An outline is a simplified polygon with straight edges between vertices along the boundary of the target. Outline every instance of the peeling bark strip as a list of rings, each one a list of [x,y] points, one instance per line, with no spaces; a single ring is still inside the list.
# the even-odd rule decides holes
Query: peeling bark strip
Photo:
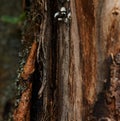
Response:
[[[89,1],[90,0],[75,0],[76,6],[77,21],[78,25],[78,30],[80,38],[80,43],[79,41],[80,47],[80,55],[79,55],[81,59],[81,68],[82,72],[83,86],[83,93],[85,105],[85,107],[87,106],[88,108],[87,103],[90,107],[90,105],[94,104],[96,91],[96,57],[96,50],[95,29],[95,23],[94,8],[94,4],[93,0]]]
[[[43,17],[41,18],[40,31],[38,41],[39,43],[37,53],[37,61],[40,67],[41,65],[42,67],[42,69],[40,71],[42,72],[41,77],[42,75],[42,79],[41,80],[39,79],[41,82],[42,83],[40,88],[38,92],[38,97],[41,98],[42,96],[43,102],[43,106],[42,104],[43,112],[42,117],[40,117],[36,120],[41,120],[39,119],[43,120],[42,119],[47,112],[48,98],[48,92],[47,88],[48,84],[47,86],[48,82],[48,56],[49,56],[48,53],[48,43],[50,42],[50,38],[48,37],[51,35],[47,35],[49,31],[49,29],[47,27],[49,26],[48,22],[49,24],[48,19],[49,19],[48,14],[48,5],[47,7],[48,1],[46,0],[39,0],[38,4],[40,8],[41,12],[40,10],[41,13],[39,14]]]
[[[89,115],[90,117],[91,110],[95,102],[97,97],[96,92],[97,71],[96,66],[96,56],[97,58],[96,46],[95,25],[95,18],[96,20],[95,13],[95,0],[75,0],[75,6],[76,10],[75,12],[77,17],[77,21],[78,31],[79,40],[76,40],[75,46],[77,44],[79,45],[79,49],[77,50],[79,53],[79,55],[77,55],[77,58],[80,58],[79,68],[81,69],[81,74],[80,72],[82,83],[79,82],[80,80],[78,81],[81,85],[82,91],[81,100],[83,100],[83,105],[81,102],[82,114],[81,112],[82,118],[81,120],[85,121],[89,121],[90,119]],[[72,20],[74,20],[73,18]],[[77,109],[76,110],[77,112]]]
[[[57,120],[62,121],[66,121],[70,120],[69,117],[70,106],[69,97],[69,87],[68,83],[69,79],[69,65],[70,61],[69,63],[70,57],[69,53],[70,45],[70,23],[71,23],[69,19],[66,23],[67,16],[68,12],[67,11],[71,9],[69,7],[70,3],[68,2],[66,0],[62,6],[66,11],[64,11],[65,16],[61,16],[61,22],[60,20],[60,16],[59,19],[57,21],[57,36],[56,40],[57,38],[56,44],[57,42],[57,55],[58,59],[57,66],[58,71],[57,76],[57,81],[58,89],[57,89],[59,97],[59,105],[58,103],[59,107],[58,107],[59,109],[59,113],[57,115]],[[58,6],[59,7],[61,7],[59,3]]]
[[[18,107],[15,111],[13,117],[14,121],[30,121],[30,104],[32,92],[32,83],[30,83],[28,87],[22,94]]]
[[[33,74],[33,73],[35,70],[35,64],[37,52],[38,43],[35,41],[34,41],[31,48],[27,61],[25,65],[24,64],[23,72],[21,74],[21,78],[22,76],[23,80],[28,80],[31,74]]]
[[[51,35],[50,28],[51,30],[50,20],[51,22],[49,15],[50,17],[50,10],[48,6],[50,3],[50,1],[48,0],[36,0],[33,2],[34,8],[37,12],[37,14],[39,14],[38,18],[37,18],[38,20],[40,15],[40,23],[37,24],[37,25],[39,28],[39,32],[34,32],[37,33],[38,48],[37,51],[37,63],[38,67],[36,67],[37,69],[36,73],[38,73],[38,75],[34,83],[33,90],[33,98],[32,98],[34,103],[32,104],[31,109],[31,120],[34,121],[38,121],[49,120],[50,116],[50,112],[48,112],[48,107],[50,103],[48,97],[51,97],[47,94],[49,94],[48,87],[49,87],[48,83],[49,72],[50,74],[49,69],[52,66],[50,65],[49,64],[49,52],[48,50],[52,49],[48,47],[50,47]]]

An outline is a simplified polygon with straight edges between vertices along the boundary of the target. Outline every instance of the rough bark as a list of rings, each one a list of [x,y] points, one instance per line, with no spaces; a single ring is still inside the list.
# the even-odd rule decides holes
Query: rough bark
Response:
[[[74,0],[66,1],[62,0],[56,1],[48,1],[36,0],[33,6],[32,12],[40,12],[35,19],[38,20],[37,18],[40,17],[40,23],[34,24],[33,25],[40,29],[34,29],[34,34],[37,35],[36,37],[39,44],[37,53],[36,70],[33,77],[36,81],[33,84],[32,102],[31,109],[31,120],[39,121],[40,120],[57,121],[55,120],[64,121],[100,121],[104,120],[119,121],[119,76],[120,72],[119,61],[119,54],[120,50],[119,45],[119,11],[120,13],[119,7],[120,1],[104,0],[99,1],[95,0]],[[64,15],[60,9],[64,7],[67,10]],[[68,16],[71,10],[71,20]]]

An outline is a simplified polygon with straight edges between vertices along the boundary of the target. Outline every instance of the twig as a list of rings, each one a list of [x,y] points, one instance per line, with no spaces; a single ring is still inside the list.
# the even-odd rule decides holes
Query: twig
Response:
[[[45,79],[42,83],[41,88],[40,88],[38,93],[38,97],[41,98],[41,97],[46,85],[46,81]]]

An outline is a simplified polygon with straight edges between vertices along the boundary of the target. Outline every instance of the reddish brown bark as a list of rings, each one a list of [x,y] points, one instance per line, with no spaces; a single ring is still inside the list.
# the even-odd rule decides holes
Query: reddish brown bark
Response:
[[[14,121],[30,121],[30,107],[32,92],[32,83],[30,83],[27,89],[22,93],[20,101],[18,107],[15,111],[13,117]]]
[[[34,95],[34,90],[32,96],[34,97],[36,102],[43,102],[39,104],[41,110],[39,110],[37,116],[36,120],[41,120],[46,119],[50,121],[93,121],[112,120],[119,121],[118,114],[115,113],[119,108],[119,88],[112,98],[114,98],[111,103],[107,102],[112,92],[111,89],[112,87],[114,91],[117,86],[112,86],[114,79],[112,81],[112,74],[117,77],[119,81],[119,76],[116,76],[116,74],[120,75],[119,70],[119,65],[114,65],[113,60],[115,61],[115,55],[119,53],[120,48],[119,47],[119,17],[119,1],[105,0],[100,1],[94,0],[72,0],[64,2],[65,1],[48,1],[44,1],[40,0],[35,2],[34,6],[39,6],[40,17],[41,19],[40,23],[38,24],[40,29],[38,42],[39,44],[37,53],[38,57],[37,63],[38,67],[35,73],[40,73],[35,76],[36,80],[35,85],[33,89],[37,88],[35,91],[35,98]],[[61,12],[61,7],[63,8],[65,7],[67,11],[65,17]],[[67,19],[68,11],[71,11],[72,15],[71,16],[72,20]],[[40,99],[37,98],[39,89],[38,88],[44,87],[40,93]],[[56,18],[53,14],[57,11],[58,16]],[[110,57],[111,53],[113,54],[113,58]],[[39,33],[36,29],[34,33]],[[31,110],[31,114],[36,111]],[[41,85],[46,84],[45,87]],[[34,7],[34,8],[36,12],[36,7]]]
[[[28,57],[26,63],[23,68],[23,72],[21,74],[21,78],[22,76],[23,80],[28,80],[28,78],[29,80],[31,73],[32,75],[35,70],[35,63],[37,55],[37,50],[38,44],[35,40],[33,43]]]

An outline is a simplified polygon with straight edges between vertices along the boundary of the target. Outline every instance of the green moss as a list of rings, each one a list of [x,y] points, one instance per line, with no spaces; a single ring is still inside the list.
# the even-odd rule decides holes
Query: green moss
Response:
[[[7,23],[14,24],[18,24],[22,21],[26,19],[25,18],[26,14],[24,13],[21,14],[17,17],[10,16],[6,15],[1,16],[0,20]]]

